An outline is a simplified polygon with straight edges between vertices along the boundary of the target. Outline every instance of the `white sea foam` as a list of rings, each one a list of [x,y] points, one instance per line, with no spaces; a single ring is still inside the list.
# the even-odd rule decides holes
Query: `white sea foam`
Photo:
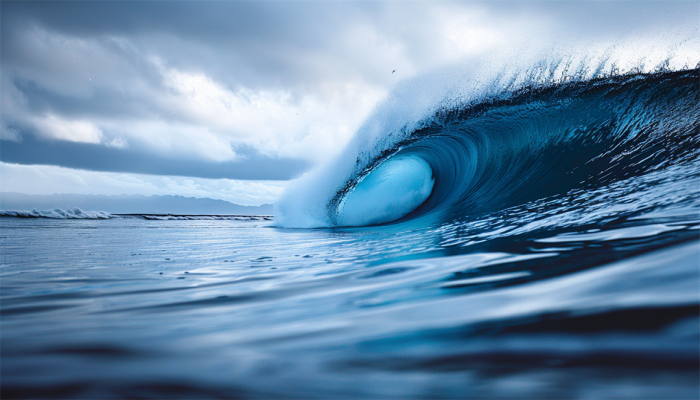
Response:
[[[150,220],[224,220],[247,221],[268,221],[272,220],[272,216],[249,216],[237,215],[233,216],[221,215],[153,215],[145,214],[143,215],[131,215],[134,217],[139,217]]]
[[[0,210],[0,217],[37,218],[62,219],[99,219],[134,218],[152,220],[224,220],[247,221],[270,221],[274,217],[267,215],[182,215],[160,214],[112,214],[102,211],[84,211],[79,208],[57,209],[48,210],[40,210],[34,209],[30,211],[26,210]]]
[[[84,211],[79,208],[61,209],[58,208],[50,210],[40,210],[34,209],[30,211],[0,210],[0,216],[9,217],[36,218],[65,219],[106,219],[113,218],[112,214],[102,211]]]

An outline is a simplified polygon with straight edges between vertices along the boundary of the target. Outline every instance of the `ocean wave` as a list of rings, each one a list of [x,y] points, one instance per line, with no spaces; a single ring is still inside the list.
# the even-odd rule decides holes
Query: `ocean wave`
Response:
[[[112,214],[102,211],[84,211],[79,208],[75,208],[63,209],[57,208],[50,210],[40,210],[34,209],[30,211],[24,210],[17,211],[13,210],[0,210],[0,217],[36,218],[63,219],[106,219],[115,218]]]
[[[271,221],[274,216],[266,215],[187,215],[165,214],[112,214],[102,211],[84,211],[79,208],[60,209],[58,208],[50,210],[40,210],[34,209],[30,211],[24,210],[0,210],[0,217],[35,218],[62,219],[128,219],[165,220],[215,220],[250,221]]]
[[[665,171],[658,179],[682,181],[695,178],[700,154],[700,95],[697,89],[700,66],[671,68],[668,57],[652,68],[642,63],[623,71],[608,56],[594,60],[584,58],[578,61],[560,58],[532,63],[533,67],[484,73],[483,66],[468,79],[458,78],[458,72],[429,75],[403,84],[368,119],[342,154],[331,163],[295,182],[278,203],[279,225],[287,227],[329,227],[411,222],[421,226],[437,226],[457,220],[500,211],[534,201],[576,192],[583,198],[593,190],[654,172]],[[347,202],[357,203],[359,196],[364,204],[353,204],[352,210],[362,210],[360,218],[348,215]],[[418,172],[408,164],[422,163],[429,165],[429,172]],[[392,175],[381,172],[388,163],[392,163]],[[649,203],[641,208],[652,208],[663,204]],[[613,195],[608,205],[617,203]]]
[[[150,214],[130,214],[129,217],[135,217],[150,220],[224,220],[247,221],[268,221],[272,220],[273,216],[257,216],[235,215],[172,215]],[[128,215],[122,215],[125,217]]]

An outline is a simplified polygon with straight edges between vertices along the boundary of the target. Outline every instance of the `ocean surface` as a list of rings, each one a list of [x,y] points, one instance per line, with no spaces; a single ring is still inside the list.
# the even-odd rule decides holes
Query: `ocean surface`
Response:
[[[0,221],[1,398],[666,398],[698,399],[700,388],[700,69],[617,74],[593,72],[566,80],[558,72],[569,67],[554,62],[526,72],[523,80],[501,75],[482,91],[459,89],[405,108],[407,95],[423,87],[420,80],[404,87],[369,119],[343,153],[328,166],[308,175],[290,187],[275,217],[123,215],[77,210],[3,211]]]

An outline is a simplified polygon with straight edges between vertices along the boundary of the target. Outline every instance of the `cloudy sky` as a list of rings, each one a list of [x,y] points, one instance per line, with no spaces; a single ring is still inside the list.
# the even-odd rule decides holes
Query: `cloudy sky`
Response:
[[[640,42],[679,43],[698,36],[698,1],[678,2],[422,2],[326,1],[224,2],[192,1],[108,2],[4,2],[0,3],[1,32],[0,113],[0,190],[36,194],[65,193],[104,194],[175,194],[222,199],[249,206],[274,202],[290,180],[338,154],[373,108],[386,97],[397,82],[489,52],[516,48],[534,51],[577,44],[604,46],[632,38]]]

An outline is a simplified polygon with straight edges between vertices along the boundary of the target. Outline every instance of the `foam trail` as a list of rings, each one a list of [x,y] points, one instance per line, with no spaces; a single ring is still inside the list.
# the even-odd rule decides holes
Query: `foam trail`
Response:
[[[78,208],[61,209],[58,208],[50,210],[41,210],[33,209],[32,211],[22,210],[17,211],[13,210],[0,210],[0,217],[38,218],[61,219],[109,219],[115,217],[111,214],[103,211],[84,211]]]
[[[30,211],[26,210],[0,210],[0,217],[35,218],[60,219],[141,219],[161,221],[168,221],[179,220],[183,221],[196,220],[209,220],[252,221],[271,221],[273,217],[268,215],[185,215],[163,214],[112,214],[102,211],[84,211],[78,208],[41,210],[34,209]]]

